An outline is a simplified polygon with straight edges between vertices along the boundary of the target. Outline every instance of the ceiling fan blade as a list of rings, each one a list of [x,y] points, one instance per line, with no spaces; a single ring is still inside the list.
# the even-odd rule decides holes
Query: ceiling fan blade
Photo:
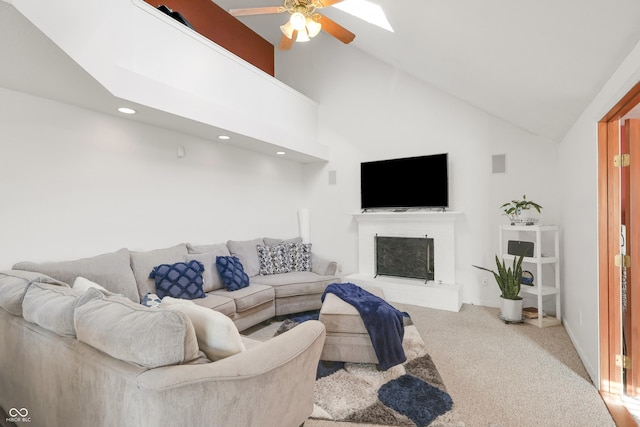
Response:
[[[280,13],[284,11],[282,7],[278,6],[273,6],[271,7],[248,8],[236,9],[230,9],[229,12],[232,16],[245,16],[252,15],[271,14]]]
[[[322,25],[322,29],[344,43],[347,44],[353,41],[356,35],[345,28],[329,18],[323,15],[319,14],[315,14],[313,17],[314,20]]]
[[[294,42],[297,37],[297,30],[294,30],[291,38],[289,38],[285,35],[283,34],[281,38],[279,46],[278,45],[279,50],[289,50],[292,46]]]
[[[319,3],[323,6],[321,7],[326,7],[333,6],[331,5],[344,1],[342,0],[319,0],[318,3]]]

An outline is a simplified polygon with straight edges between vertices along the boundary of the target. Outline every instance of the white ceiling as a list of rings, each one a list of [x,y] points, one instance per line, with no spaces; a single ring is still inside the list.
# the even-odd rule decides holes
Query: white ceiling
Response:
[[[640,3],[636,0],[419,0],[370,0],[382,7],[396,33],[385,31],[331,7],[320,11],[356,34],[355,41],[346,47],[336,40],[336,48],[359,49],[463,100],[534,134],[560,141],[581,113],[640,39]],[[276,46],[281,36],[279,28],[289,17],[285,14],[241,17],[241,21]],[[281,5],[277,0],[214,0],[224,9]]]
[[[532,133],[557,141],[561,139],[618,66],[640,39],[640,3],[636,0],[453,0],[372,0],[382,6],[395,32],[390,33],[333,8],[322,9],[323,13],[355,33],[357,38],[348,46],[335,40],[335,49],[359,49],[463,100]],[[0,72],[0,86],[25,92],[112,114],[119,101],[106,91],[8,4],[0,0],[0,52],[3,62]],[[282,14],[242,17],[242,21],[276,46],[281,36],[279,27],[288,17]],[[147,110],[147,116],[134,119],[191,133],[198,125]],[[281,4],[268,0],[215,0],[224,9]],[[200,129],[203,137],[218,130]],[[318,37],[333,39],[322,32]]]

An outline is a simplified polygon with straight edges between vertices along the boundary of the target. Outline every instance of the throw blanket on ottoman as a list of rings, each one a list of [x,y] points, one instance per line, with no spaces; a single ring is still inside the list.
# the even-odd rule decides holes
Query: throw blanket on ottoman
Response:
[[[391,367],[406,361],[406,357],[402,345],[404,334],[404,326],[403,317],[409,317],[408,313],[399,311],[381,298],[372,294],[352,283],[335,283],[328,286],[320,299],[324,302],[326,293],[332,293],[353,306],[359,313],[368,332],[381,369],[386,370]]]

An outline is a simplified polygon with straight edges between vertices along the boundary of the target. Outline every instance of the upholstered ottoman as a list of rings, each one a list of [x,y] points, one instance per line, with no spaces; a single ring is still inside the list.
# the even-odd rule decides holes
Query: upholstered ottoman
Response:
[[[353,306],[331,293],[327,293],[319,314],[319,320],[325,325],[326,337],[320,360],[367,363],[379,363],[367,330],[357,310]],[[383,289],[368,286],[365,290],[384,299]]]

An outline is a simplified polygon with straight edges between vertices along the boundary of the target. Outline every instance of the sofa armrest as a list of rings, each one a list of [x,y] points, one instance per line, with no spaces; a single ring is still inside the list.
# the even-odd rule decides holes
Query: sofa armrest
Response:
[[[311,258],[312,272],[313,272],[322,276],[332,276],[336,274],[337,268],[337,262],[327,260],[311,252]]]
[[[325,327],[320,321],[307,321],[280,335],[236,355],[211,363],[199,365],[170,366],[152,369],[139,375],[136,380],[140,391],[147,395],[144,400],[147,425],[153,425],[147,417],[157,417],[158,425],[179,413],[182,420],[204,420],[193,425],[290,426],[298,426],[306,420],[313,410],[313,396],[316,372],[325,337]],[[204,404],[193,405],[196,401]]]

